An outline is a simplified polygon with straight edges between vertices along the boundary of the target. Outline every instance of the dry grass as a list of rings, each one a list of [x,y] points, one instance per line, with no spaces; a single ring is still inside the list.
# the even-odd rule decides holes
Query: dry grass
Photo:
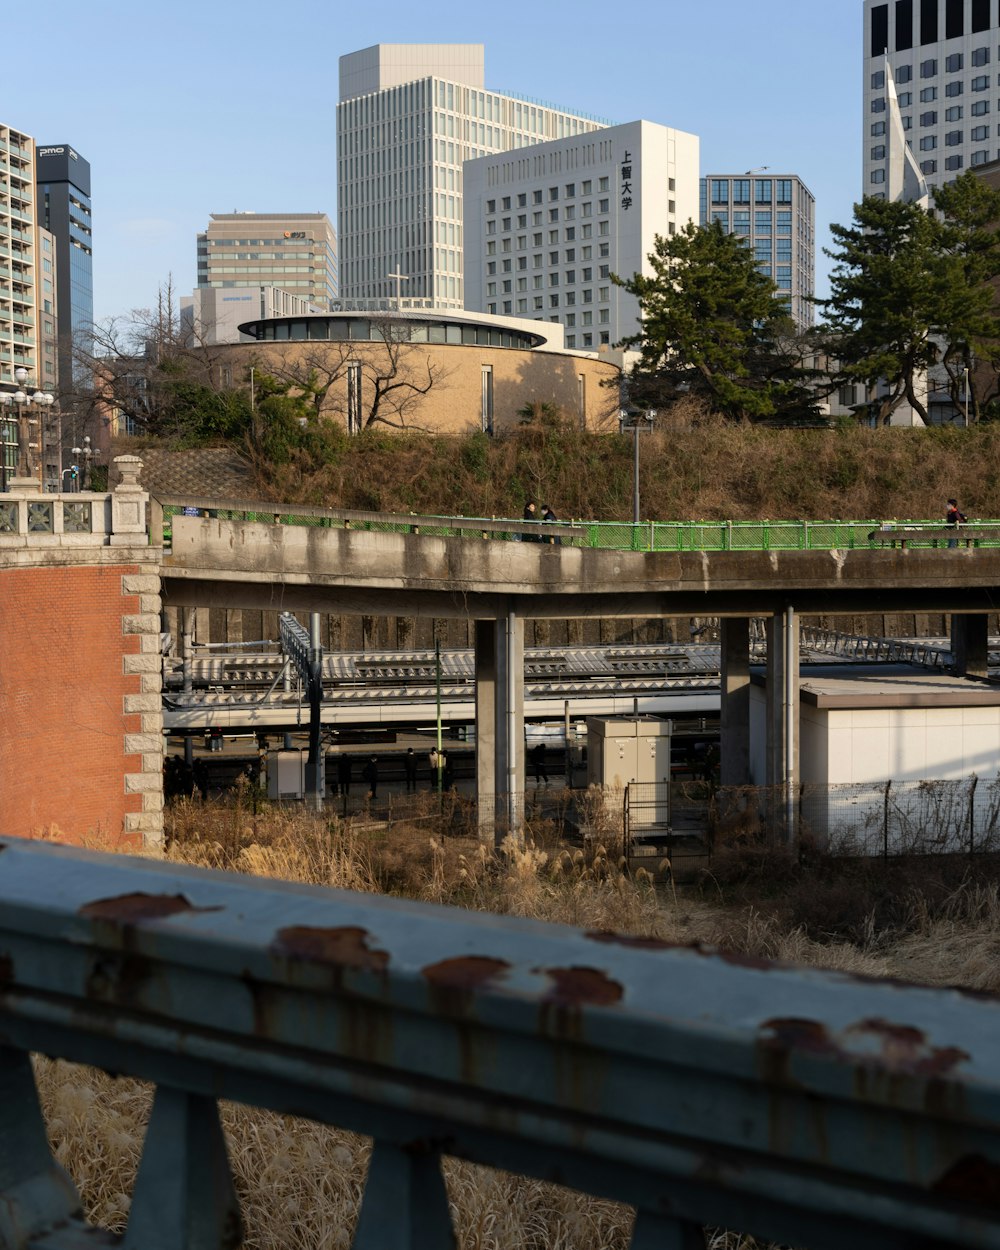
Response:
[[[560,845],[549,825],[539,824],[525,845],[508,839],[495,855],[470,838],[431,836],[424,824],[374,830],[282,810],[253,816],[237,805],[176,803],[168,812],[171,860],[364,891],[388,891],[472,908],[662,937],[676,942],[707,941],[755,955],[853,972],[1000,991],[1000,890],[995,882],[967,877],[938,887],[912,880],[897,903],[895,927],[882,930],[871,917],[854,940],[809,929],[777,898],[768,897],[766,863],[754,866],[760,886],[756,898],[736,897],[727,882],[712,881],[702,895],[663,900],[645,872],[629,877],[617,856],[612,828],[606,845],[586,853]],[[369,1142],[336,1129],[260,1110],[224,1104],[222,1116],[247,1233],[246,1246],[261,1250],[349,1247],[366,1173]],[[150,1105],[150,1090],[139,1083],[47,1059],[37,1059],[38,1080],[54,1149],[79,1186],[90,1219],[116,1231],[124,1227]],[[625,1250],[631,1233],[631,1210],[548,1185],[449,1159],[444,1170],[461,1250],[499,1250],[510,1247],[544,1250]],[[718,1231],[708,1239],[712,1250],[754,1250],[760,1243]],[[837,898],[838,882],[813,879],[808,888],[821,915],[824,889]],[[786,861],[776,862],[774,876],[787,886],[793,873]]]

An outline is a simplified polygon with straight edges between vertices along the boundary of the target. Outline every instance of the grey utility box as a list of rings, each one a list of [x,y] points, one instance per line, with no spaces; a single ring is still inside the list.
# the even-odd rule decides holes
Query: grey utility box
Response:
[[[588,764],[588,785],[600,785],[603,789],[624,789],[630,782],[670,784],[672,722],[648,718],[609,718],[587,717]]]
[[[268,797],[273,800],[290,799],[303,799],[305,791],[305,777],[306,753],[301,750],[277,750],[269,753],[267,763]]]

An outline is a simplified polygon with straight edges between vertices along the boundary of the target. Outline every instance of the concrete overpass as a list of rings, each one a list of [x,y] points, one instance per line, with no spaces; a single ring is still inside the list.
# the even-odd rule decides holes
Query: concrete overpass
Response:
[[[0,719],[6,728],[0,748],[0,824],[13,833],[58,828],[61,836],[85,836],[95,828],[156,843],[161,831],[162,716],[159,635],[161,609],[223,606],[279,611],[428,616],[474,621],[479,792],[514,796],[523,791],[524,621],[549,618],[717,615],[722,621],[722,782],[737,785],[749,779],[749,620],[766,617],[768,638],[767,782],[777,784],[797,777],[798,617],[814,614],[933,612],[953,614],[953,650],[960,673],[986,677],[988,618],[1000,579],[1000,544],[935,549],[923,534],[905,550],[867,544],[869,522],[767,523],[739,530],[735,523],[611,526],[544,526],[516,522],[349,513],[245,501],[198,501],[209,515],[179,516],[184,500],[151,500],[138,484],[139,460],[121,457],[122,483],[109,495],[40,496],[34,482],[16,482],[0,503]],[[694,531],[704,531],[719,549],[690,550]],[[609,548],[644,545],[671,543],[682,549],[639,551]],[[562,542],[508,541],[524,530]],[[753,541],[802,549],[749,550]]]
[[[428,518],[394,518],[407,532],[387,532],[229,518],[174,516],[171,546],[161,569],[164,604],[186,608],[220,606],[285,611],[429,616],[475,620],[477,753],[477,781],[481,793],[516,793],[523,789],[523,641],[525,620],[588,617],[717,616],[722,618],[722,781],[734,785],[749,783],[749,619],[755,616],[768,620],[768,706],[767,783],[780,785],[796,776],[798,685],[798,620],[799,616],[897,611],[942,612],[954,615],[953,648],[960,673],[986,678],[989,611],[995,607],[1000,576],[1000,549],[993,547],[884,547],[781,551],[627,551],[519,541],[469,522],[466,537],[427,535]]]

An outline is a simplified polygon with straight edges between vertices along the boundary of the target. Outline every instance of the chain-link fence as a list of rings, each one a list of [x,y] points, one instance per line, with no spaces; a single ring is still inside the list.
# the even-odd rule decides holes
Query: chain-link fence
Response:
[[[762,844],[810,846],[824,855],[892,858],[913,855],[956,854],[974,855],[1000,852],[1000,779],[971,779],[799,785],[790,795],[786,787],[722,787],[713,795],[710,816],[712,838],[717,846]]]

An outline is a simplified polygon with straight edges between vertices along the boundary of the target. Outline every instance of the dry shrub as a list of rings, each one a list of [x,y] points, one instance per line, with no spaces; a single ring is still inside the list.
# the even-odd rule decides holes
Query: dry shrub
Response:
[[[1000,875],[990,863],[963,864],[798,863],[790,856],[758,844],[732,846],[718,856],[698,898],[678,905],[659,895],[646,872],[629,875],[620,856],[615,812],[593,801],[587,850],[562,845],[545,819],[533,824],[539,840],[507,838],[497,853],[473,838],[448,836],[458,809],[446,812],[446,825],[431,834],[424,823],[375,828],[286,809],[250,813],[241,805],[176,803],[168,811],[171,860],[368,891],[389,888],[432,901],[686,942],[696,940],[752,955],[866,975],[892,975],[933,983],[1000,991]],[[257,1109],[223,1104],[221,1112],[251,1250],[349,1246],[365,1181],[369,1142],[341,1130]],[[35,1065],[54,1150],[80,1187],[89,1219],[116,1231],[124,1227],[151,1100],[148,1086],[40,1057]],[[554,1250],[626,1250],[633,1218],[630,1209],[551,1186],[448,1159],[444,1170],[461,1250],[496,1250],[509,1246]],[[708,1234],[711,1250],[758,1250],[762,1243],[721,1230]]]

